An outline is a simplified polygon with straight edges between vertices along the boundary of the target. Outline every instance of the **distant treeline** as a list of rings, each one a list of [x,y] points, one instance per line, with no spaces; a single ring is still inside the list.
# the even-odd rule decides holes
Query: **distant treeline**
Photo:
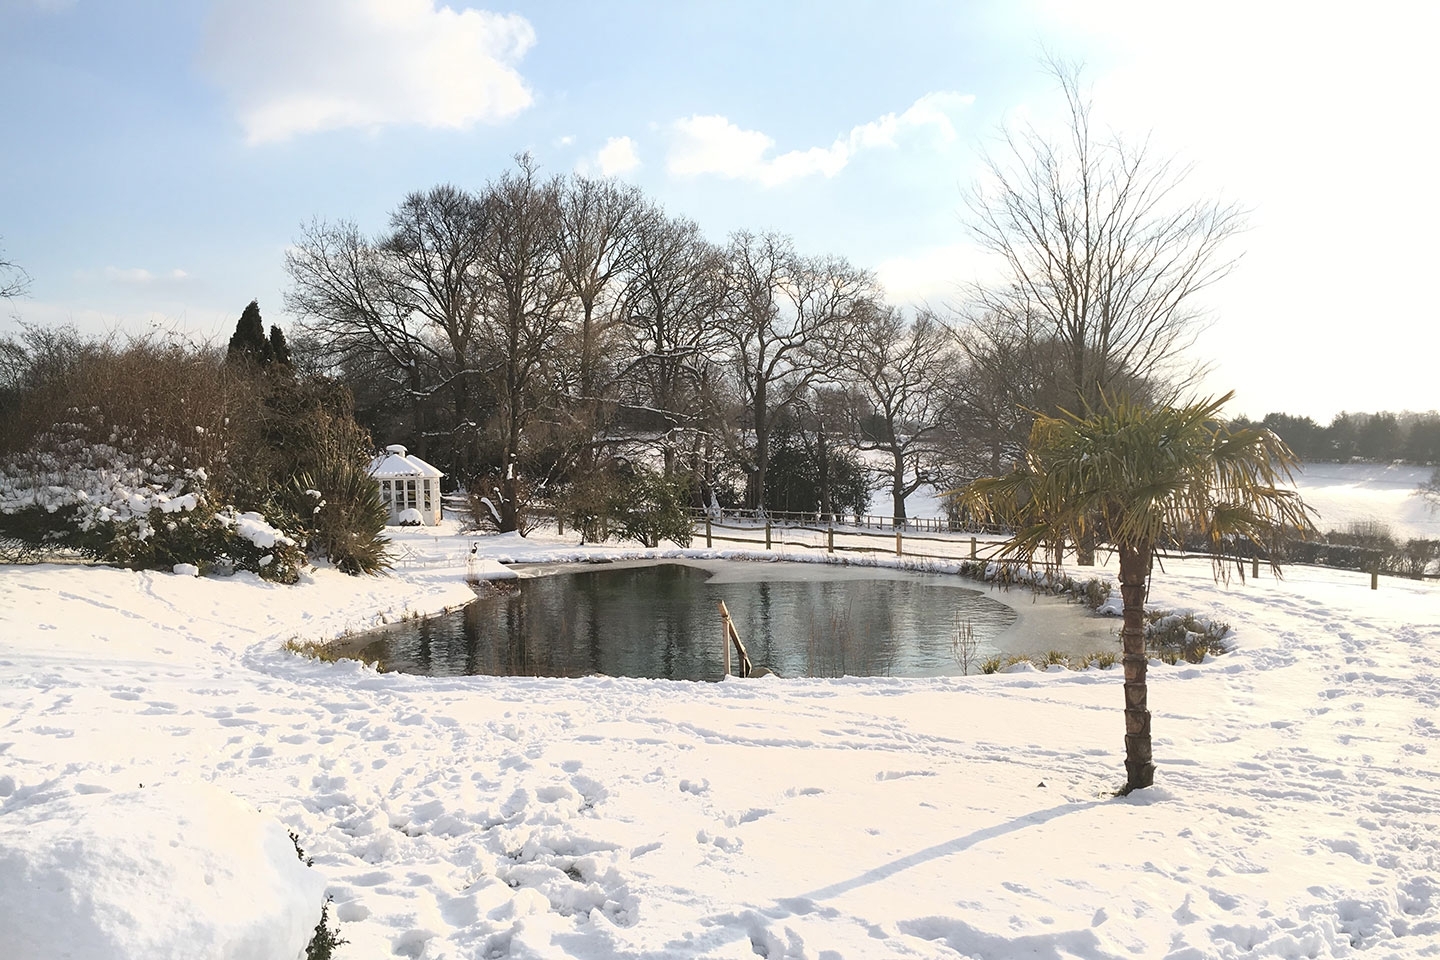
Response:
[[[1318,424],[1309,417],[1298,417],[1283,413],[1269,413],[1259,422],[1240,417],[1236,423],[1263,426],[1273,431],[1303,460],[1346,462],[1354,460],[1384,463],[1400,461],[1421,465],[1440,465],[1440,411],[1424,412],[1338,413],[1327,426]]]

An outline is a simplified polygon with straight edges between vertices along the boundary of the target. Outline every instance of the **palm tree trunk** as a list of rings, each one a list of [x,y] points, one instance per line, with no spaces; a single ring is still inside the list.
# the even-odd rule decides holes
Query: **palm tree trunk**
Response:
[[[1148,546],[1141,547],[1121,545],[1119,549],[1120,561],[1120,583],[1123,603],[1122,660],[1124,675],[1125,718],[1126,732],[1125,737],[1127,781],[1122,794],[1153,785],[1155,768],[1152,760],[1151,717],[1148,709],[1147,664],[1145,645],[1143,606],[1149,569],[1150,551]]]

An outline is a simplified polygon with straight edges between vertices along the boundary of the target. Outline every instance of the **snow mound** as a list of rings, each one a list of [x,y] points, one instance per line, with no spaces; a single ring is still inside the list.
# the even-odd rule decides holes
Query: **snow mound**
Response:
[[[228,960],[284,960],[302,957],[321,916],[326,880],[299,860],[286,830],[226,791],[206,784],[166,784],[122,793],[14,795],[0,810],[0,921],[8,960],[38,960],[59,957],[85,960],[189,960],[200,956]]]
[[[419,525],[423,524],[423,517],[419,510],[414,508],[408,508],[399,512],[397,516],[397,523],[402,526],[407,525]]]

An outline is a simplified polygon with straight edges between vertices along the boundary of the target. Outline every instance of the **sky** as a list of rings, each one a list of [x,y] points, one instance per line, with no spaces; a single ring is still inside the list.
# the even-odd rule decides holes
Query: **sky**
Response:
[[[30,275],[28,295],[0,304],[0,335],[27,324],[74,323],[85,331],[179,330],[203,338],[227,337],[246,302],[258,298],[266,322],[286,324],[284,251],[309,221],[351,219],[373,234],[408,192],[444,183],[479,189],[528,150],[546,172],[620,176],[721,242],[735,229],[781,231],[805,253],[839,255],[876,272],[893,303],[953,309],[989,268],[967,231],[964,201],[1005,126],[1053,130],[1063,101],[1042,57],[1083,61],[1097,124],[1188,168],[1184,192],[1246,207],[1248,228],[1227,249],[1238,265],[1203,298],[1209,324],[1191,352],[1211,368],[1203,392],[1237,391],[1228,412],[1258,417],[1275,409],[1328,421],[1336,412],[1437,408],[1435,302],[1424,281],[1439,258],[1440,185],[1432,175],[1436,85],[1428,45],[1440,18],[1432,4],[1269,3],[1009,2],[536,2],[490,7],[422,0],[0,0],[0,255]]]

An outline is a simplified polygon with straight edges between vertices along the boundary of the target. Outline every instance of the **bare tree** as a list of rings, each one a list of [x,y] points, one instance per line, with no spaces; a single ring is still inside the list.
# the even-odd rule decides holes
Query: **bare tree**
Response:
[[[625,288],[646,203],[639,189],[612,179],[598,180],[576,174],[565,184],[561,198],[557,236],[560,272],[572,296],[576,316],[571,333],[576,346],[568,358],[575,368],[566,379],[572,394],[570,412],[581,435],[579,456],[581,473],[588,471],[593,463],[596,438],[614,405],[619,364],[619,331],[624,322]]]
[[[3,249],[0,249],[0,299],[12,299],[22,296],[28,289],[30,279],[27,273],[15,263],[4,258]]]
[[[502,533],[520,530],[520,458],[527,445],[526,431],[548,399],[555,380],[547,376],[550,357],[565,322],[569,289],[561,262],[560,229],[562,183],[558,178],[542,179],[532,158],[528,154],[517,157],[517,168],[490,186],[485,197],[494,241],[487,245],[484,269],[489,281],[488,319],[480,345],[495,359],[498,402],[496,431],[499,457],[499,478],[494,490],[497,525]]]
[[[933,477],[929,469],[935,438],[942,424],[943,398],[936,385],[952,362],[949,331],[927,311],[908,323],[900,311],[892,307],[872,305],[857,312],[854,328],[837,346],[838,370],[855,389],[852,394],[858,402],[852,410],[852,428],[861,449],[881,450],[889,456],[889,485],[892,501],[892,515],[898,525],[907,518],[905,499]]]
[[[824,371],[825,358],[844,337],[842,327],[860,305],[874,298],[876,291],[872,276],[838,258],[805,258],[796,253],[789,238],[774,234],[755,235],[741,232],[733,237],[727,251],[726,296],[719,323],[730,339],[730,358],[741,408],[740,430],[729,433],[730,447],[747,476],[747,506],[764,510],[770,433],[779,416],[805,394]]]
[[[1436,467],[1430,478],[1418,487],[1415,494],[1423,498],[1432,512],[1440,511],[1440,467]]]
[[[401,284],[393,262],[379,244],[367,240],[353,221],[342,221],[332,224],[316,220],[304,227],[301,236],[285,255],[285,267],[292,283],[283,297],[286,309],[307,323],[323,355],[323,363],[340,368],[360,366],[369,378],[386,378],[394,394],[405,398],[417,430],[422,433],[431,399],[431,371],[443,358],[425,318],[412,311],[409,297],[400,295]]]
[[[1003,153],[987,157],[988,182],[969,197],[970,227],[975,239],[1005,265],[1002,282],[973,287],[968,311],[972,317],[999,316],[1055,342],[1061,353],[1059,375],[1068,404],[1081,413],[1099,406],[1103,394],[1113,392],[1120,380],[1162,381],[1180,374],[1180,355],[1195,339],[1201,315],[1195,296],[1228,273],[1236,260],[1221,253],[1223,244],[1243,226],[1243,212],[1235,205],[1185,197],[1186,169],[1153,154],[1147,142],[1132,143],[1117,134],[1101,138],[1092,131],[1090,102],[1081,90],[1078,67],[1051,60],[1049,64],[1062,89],[1068,109],[1068,127],[1063,137],[1051,139],[1032,128],[1005,132]]]
[[[1005,465],[1017,459],[1025,450],[1034,411],[1054,409],[1070,401],[1061,397],[1055,371],[1060,365],[1058,343],[1044,337],[1029,323],[991,313],[974,318],[954,332],[957,362],[949,366],[934,385],[943,395],[942,427],[937,445],[941,448],[948,483],[953,489],[980,475],[1001,473]]]
[[[694,221],[670,218],[653,206],[648,210],[636,234],[632,268],[626,288],[625,313],[631,340],[632,403],[652,410],[664,430],[660,443],[666,477],[674,477],[687,433],[692,461],[702,458],[702,447],[707,439],[699,428],[706,411],[705,396],[714,376],[715,361],[722,342],[716,319],[722,301],[724,260],[720,251],[707,241]]]
[[[489,239],[489,212],[484,202],[470,193],[448,184],[408,195],[390,216],[389,233],[380,240],[379,251],[385,258],[385,298],[409,318],[423,325],[427,355],[438,372],[422,390],[429,395],[446,389],[452,398],[455,419],[450,426],[452,448],[460,465],[472,464],[479,454],[481,380],[489,365],[479,352],[484,319],[484,302],[487,278],[482,269]]]

